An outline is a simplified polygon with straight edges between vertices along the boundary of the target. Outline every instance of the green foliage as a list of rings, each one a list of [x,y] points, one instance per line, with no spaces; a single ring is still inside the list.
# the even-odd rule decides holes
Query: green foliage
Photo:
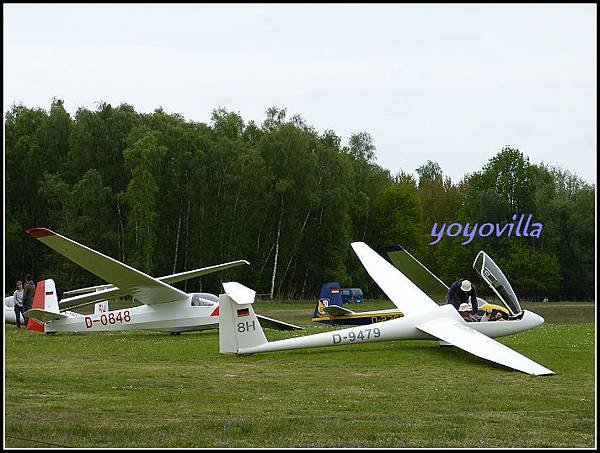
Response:
[[[438,223],[457,221],[463,224],[493,222],[501,225],[511,222],[513,214],[532,214],[533,220],[541,223],[543,228],[540,238],[510,237],[497,237],[477,238],[468,245],[460,245],[464,237],[450,238],[446,237],[438,244],[434,254],[443,279],[449,283],[459,278],[467,278],[475,275],[469,267],[477,251],[483,249],[502,267],[519,297],[567,297],[580,300],[592,298],[594,293],[594,236],[595,214],[594,201],[595,187],[584,183],[581,179],[560,169],[534,165],[517,149],[505,147],[484,166],[482,170],[466,177],[458,191],[460,203],[452,218],[440,214]],[[424,204],[429,212],[437,205],[433,202]],[[434,198],[427,192],[422,192],[425,199]],[[425,187],[433,185],[426,181]]]
[[[536,176],[535,166],[529,163],[529,159],[518,150],[507,146],[484,166],[482,170],[471,175],[468,179],[469,189],[466,201],[470,214],[478,216],[484,215],[498,215],[502,217],[488,217],[489,222],[508,218],[515,213],[529,213],[533,208],[531,194],[535,192],[536,187],[535,174]],[[481,212],[480,209],[489,209]]]
[[[376,222],[376,229],[379,235],[379,242],[375,245],[382,246],[388,244],[400,244],[416,253],[420,253],[424,248],[425,239],[422,232],[422,209],[414,181],[404,179],[387,187],[379,194],[374,211]]]
[[[423,211],[423,223],[427,229],[426,233],[429,237],[431,229],[436,222],[439,225],[453,222],[461,205],[462,197],[461,186],[454,185],[448,177],[444,179],[442,171],[439,165],[429,160],[427,163],[415,170],[419,176],[418,187],[418,194]],[[415,249],[417,256],[434,274],[439,274],[441,271],[436,254],[439,250],[435,247],[429,247],[426,254],[421,254]]]
[[[536,249],[529,245],[521,244],[518,238],[504,238],[502,242],[503,248],[507,251],[496,261],[511,283],[516,294],[524,294],[537,300],[542,300],[545,296],[558,294],[561,282],[560,267],[558,260],[554,255]]]
[[[594,267],[595,245],[595,187],[585,183],[579,178],[561,169],[543,166],[538,170],[546,182],[536,191],[533,198],[536,205],[536,213],[544,224],[544,234],[542,244],[542,248],[552,254],[557,258],[561,268],[561,282],[559,294],[578,299],[592,298],[595,285]]]
[[[128,210],[128,220],[127,225],[128,239],[132,249],[129,253],[129,261],[132,266],[150,274],[155,271],[154,255],[158,239],[157,234],[158,226],[156,221],[157,217],[157,205],[156,201],[159,189],[156,179],[161,169],[161,163],[166,149],[158,145],[155,135],[151,132],[138,140],[129,148],[124,151],[124,158],[126,167],[131,175],[126,191],[122,194],[121,199]]]
[[[131,105],[100,103],[94,111],[80,108],[72,119],[60,100],[53,100],[48,111],[13,104],[5,116],[5,209],[6,291],[12,292],[14,282],[30,272],[38,279],[53,276],[64,289],[101,283],[96,278],[24,234],[25,229],[37,226],[48,227],[126,263],[158,276],[241,258],[249,260],[252,265],[180,283],[181,289],[219,292],[221,281],[234,279],[274,297],[315,297],[324,281],[337,280],[344,286],[357,286],[374,293],[380,292],[348,245],[353,241],[365,241],[376,249],[389,244],[401,244],[449,284],[460,276],[476,279],[470,266],[476,253],[482,249],[504,266],[520,297],[590,298],[594,295],[595,217],[595,187],[560,169],[532,164],[519,150],[506,146],[479,171],[456,183],[445,177],[440,166],[430,160],[417,169],[418,181],[404,172],[394,175],[376,163],[376,147],[369,132],[352,133],[346,144],[331,129],[319,133],[299,115],[288,116],[286,108],[270,107],[261,126],[223,108],[215,109],[208,124],[187,121],[178,113],[170,114],[160,108],[149,114],[137,113]],[[513,214],[530,214],[545,226],[540,238],[478,238],[468,245],[461,245],[463,238],[444,237],[440,243],[430,246],[432,224],[499,222],[507,223]]]

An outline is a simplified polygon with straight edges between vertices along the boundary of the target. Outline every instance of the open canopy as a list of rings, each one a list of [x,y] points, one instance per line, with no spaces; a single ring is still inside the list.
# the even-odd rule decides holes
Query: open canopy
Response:
[[[480,251],[474,260],[473,267],[478,274],[482,277],[510,312],[513,317],[523,313],[518,300],[510,284],[505,276],[496,264],[484,251]]]

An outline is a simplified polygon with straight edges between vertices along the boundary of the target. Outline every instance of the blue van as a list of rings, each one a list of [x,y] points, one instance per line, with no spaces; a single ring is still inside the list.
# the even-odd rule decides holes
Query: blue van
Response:
[[[342,303],[363,303],[364,298],[362,290],[359,288],[341,288]]]

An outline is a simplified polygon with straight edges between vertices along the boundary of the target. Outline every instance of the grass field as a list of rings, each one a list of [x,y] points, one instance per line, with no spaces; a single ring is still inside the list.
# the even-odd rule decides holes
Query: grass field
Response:
[[[593,304],[557,303],[523,304],[546,318],[546,323],[537,329],[498,340],[557,373],[553,376],[534,377],[482,360],[454,348],[439,348],[435,341],[396,341],[241,356],[219,355],[217,330],[171,336],[167,334],[141,331],[129,332],[42,335],[5,326],[5,447],[375,447],[516,447],[595,447],[595,313]],[[312,325],[309,320],[315,302],[256,302],[256,312],[307,326],[307,331],[290,333],[265,330],[270,340],[323,331],[330,327]],[[392,308],[388,301],[369,301],[355,310]]]

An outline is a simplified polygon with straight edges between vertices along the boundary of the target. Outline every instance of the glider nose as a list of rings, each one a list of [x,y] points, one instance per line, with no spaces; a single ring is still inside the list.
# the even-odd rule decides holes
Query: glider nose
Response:
[[[544,322],[544,318],[537,314],[533,312],[526,310],[525,309],[525,313],[527,317],[530,328],[534,328],[539,326],[543,324]]]

